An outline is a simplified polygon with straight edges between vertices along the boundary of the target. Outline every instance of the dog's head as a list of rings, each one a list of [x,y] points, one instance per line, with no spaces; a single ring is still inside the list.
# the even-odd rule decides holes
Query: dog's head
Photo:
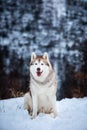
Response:
[[[30,68],[30,72],[36,80],[41,81],[39,82],[43,82],[47,77],[50,72],[50,71],[52,68],[52,67],[50,63],[48,55],[46,52],[42,55],[44,56],[39,56],[37,55],[33,52],[31,56]]]

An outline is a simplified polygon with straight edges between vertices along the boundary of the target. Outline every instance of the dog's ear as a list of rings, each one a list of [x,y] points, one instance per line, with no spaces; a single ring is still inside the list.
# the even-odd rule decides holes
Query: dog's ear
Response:
[[[43,55],[43,57],[46,61],[47,60],[49,66],[52,70],[52,67],[50,63],[48,53],[46,51]]]
[[[35,52],[32,52],[31,56],[31,60],[32,62],[35,58],[36,59],[37,56],[36,56]]]
[[[49,60],[48,53],[46,51],[43,55],[43,58],[47,60]]]

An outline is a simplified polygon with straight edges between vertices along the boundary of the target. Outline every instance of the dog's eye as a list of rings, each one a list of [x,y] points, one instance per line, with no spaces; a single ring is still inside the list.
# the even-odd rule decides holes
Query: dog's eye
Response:
[[[34,64],[37,65],[37,63]]]
[[[42,62],[41,65],[44,65]]]

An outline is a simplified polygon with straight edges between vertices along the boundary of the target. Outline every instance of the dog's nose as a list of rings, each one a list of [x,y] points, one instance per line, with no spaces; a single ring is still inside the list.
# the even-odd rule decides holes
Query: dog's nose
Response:
[[[40,68],[37,68],[37,71],[40,71]]]

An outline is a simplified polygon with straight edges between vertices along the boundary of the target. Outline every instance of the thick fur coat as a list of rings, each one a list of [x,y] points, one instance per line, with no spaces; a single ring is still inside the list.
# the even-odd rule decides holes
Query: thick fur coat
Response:
[[[32,118],[34,118],[38,115],[37,114],[41,112],[46,113],[54,113],[54,117],[58,116],[57,115],[56,100],[56,98],[57,84],[55,71],[54,70],[52,67],[51,62],[50,64],[49,58],[47,53],[44,53],[43,56],[38,56],[33,52],[31,56],[30,69],[30,87],[29,85],[30,90],[29,92],[25,94],[24,99],[24,103],[25,109],[27,109],[32,116]]]

